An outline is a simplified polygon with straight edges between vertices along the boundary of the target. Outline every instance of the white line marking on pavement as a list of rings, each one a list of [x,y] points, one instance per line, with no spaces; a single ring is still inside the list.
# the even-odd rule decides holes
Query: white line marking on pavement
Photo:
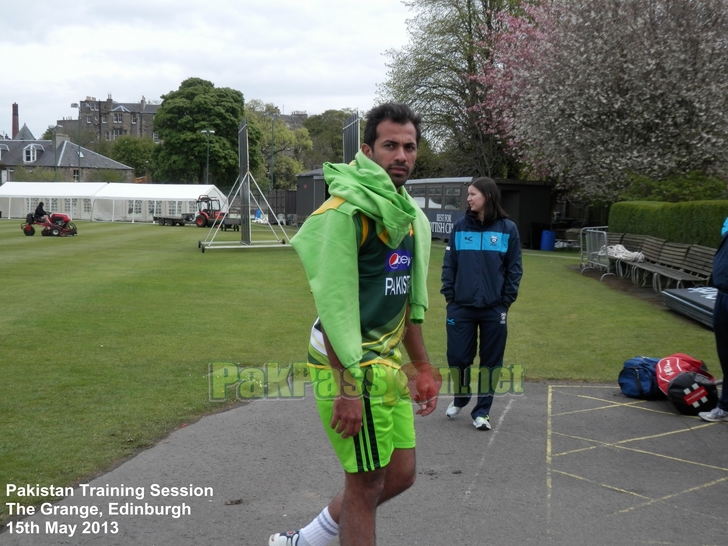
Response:
[[[468,500],[476,483],[485,463],[486,458],[488,451],[495,439],[507,413],[508,413],[514,400],[511,396],[507,405],[500,417],[497,424],[491,432],[491,436],[489,440],[485,451],[478,466],[473,480],[465,493],[464,501]]]

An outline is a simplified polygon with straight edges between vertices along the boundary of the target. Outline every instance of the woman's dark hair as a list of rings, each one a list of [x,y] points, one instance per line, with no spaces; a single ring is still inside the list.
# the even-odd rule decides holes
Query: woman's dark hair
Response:
[[[499,218],[503,219],[509,217],[501,205],[501,194],[497,185],[493,179],[486,177],[481,177],[473,180],[469,185],[472,186],[484,195],[486,199],[484,215],[484,223],[488,223]],[[473,217],[478,215],[470,210],[466,212]]]
[[[38,204],[38,206],[42,206],[40,207],[44,206],[44,202],[40,201]]]
[[[404,125],[409,122],[413,123],[416,130],[416,141],[419,145],[421,134],[420,123],[421,125],[421,116],[415,113],[408,105],[400,103],[386,103],[371,109],[366,115],[367,121],[364,132],[364,143],[373,148],[377,135],[377,127],[382,121],[387,120]]]

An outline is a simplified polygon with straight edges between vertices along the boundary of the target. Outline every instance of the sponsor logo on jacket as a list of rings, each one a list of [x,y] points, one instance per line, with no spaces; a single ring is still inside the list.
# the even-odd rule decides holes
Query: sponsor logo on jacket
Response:
[[[402,271],[407,271],[411,269],[412,259],[412,253],[404,250],[397,250],[388,253],[387,257],[386,270],[387,272]]]

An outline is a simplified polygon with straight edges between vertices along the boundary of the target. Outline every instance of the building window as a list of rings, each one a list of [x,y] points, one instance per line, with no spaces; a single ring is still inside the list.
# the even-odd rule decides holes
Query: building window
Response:
[[[150,201],[149,200],[148,205],[149,214],[155,216],[161,216],[162,212],[162,201]]]
[[[78,169],[73,169],[73,179],[75,182],[79,182],[80,180],[80,170]]]
[[[84,199],[83,202],[83,209],[84,213],[90,213],[91,211],[91,199]]]
[[[158,133],[157,132],[153,132],[153,140],[155,143],[159,143]]]
[[[51,198],[50,201],[50,209],[51,211],[59,209],[58,198]]]
[[[426,203],[425,192],[426,188],[422,187],[410,187],[410,193],[412,197],[415,202],[420,208],[424,208]]]
[[[37,156],[36,149],[34,146],[30,146],[24,149],[24,162],[27,163],[31,163],[36,161],[37,160]]]
[[[102,115],[101,118],[101,123],[105,124],[106,122],[107,124],[107,117],[106,115]]]
[[[113,129],[113,140],[115,140],[119,137],[123,135],[123,130],[121,129]]]
[[[134,215],[136,216],[141,215],[142,211],[142,201],[140,200],[134,200],[129,202],[129,213]]]
[[[105,137],[106,141],[110,141],[111,140],[111,136],[109,131],[106,131],[105,133]]]
[[[121,124],[122,122],[122,114],[120,113],[114,113],[113,116],[113,122],[116,124]]]
[[[427,207],[431,209],[442,209],[442,187],[429,187],[428,190],[428,202]]]
[[[460,192],[461,188],[457,187],[445,187],[444,209],[453,210],[458,210],[460,207]]]
[[[170,201],[168,204],[168,211],[171,216],[175,216],[180,214],[181,208],[181,202],[179,201]]]
[[[39,198],[32,198],[28,199],[28,210],[30,211],[34,211],[37,207],[39,202]]]
[[[91,124],[92,122],[92,116],[88,115],[86,117],[86,122],[87,124]]]
[[[131,122],[132,124],[136,124],[137,122],[137,116],[136,114],[132,114],[131,118]]]

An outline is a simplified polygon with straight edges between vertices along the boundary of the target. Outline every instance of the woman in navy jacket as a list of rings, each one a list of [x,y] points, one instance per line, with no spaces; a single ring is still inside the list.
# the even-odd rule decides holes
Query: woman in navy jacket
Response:
[[[455,418],[471,399],[469,372],[478,348],[478,329],[480,333],[479,355],[480,361],[477,401],[471,412],[474,426],[480,430],[491,430],[489,415],[493,399],[493,390],[499,379],[507,338],[507,313],[510,306],[516,299],[522,274],[520,237],[516,225],[508,219],[501,205],[500,191],[492,179],[483,177],[474,180],[467,189],[469,209],[464,217],[455,222],[445,254],[442,272],[442,293],[447,301],[447,357],[455,385],[455,398],[446,411],[448,418]]]

